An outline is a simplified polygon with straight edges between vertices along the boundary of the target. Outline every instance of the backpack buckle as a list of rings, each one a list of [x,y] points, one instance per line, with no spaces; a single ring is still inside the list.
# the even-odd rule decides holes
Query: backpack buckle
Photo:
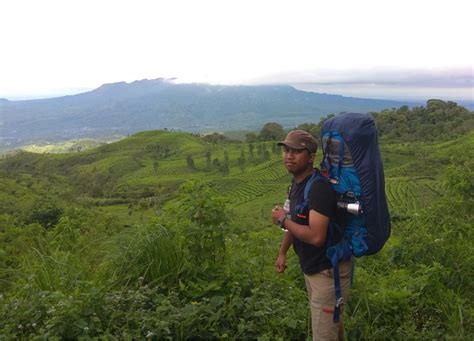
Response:
[[[338,308],[344,304],[344,300],[342,296],[340,297],[336,300],[336,302],[335,307]]]

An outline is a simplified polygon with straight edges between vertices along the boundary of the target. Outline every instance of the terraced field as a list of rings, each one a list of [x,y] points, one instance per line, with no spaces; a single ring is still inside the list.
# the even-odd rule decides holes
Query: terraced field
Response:
[[[290,179],[280,160],[275,156],[275,160],[269,161],[254,167],[245,172],[233,177],[217,177],[213,180],[211,185],[215,192],[225,196],[229,198],[233,205],[237,205],[251,201],[266,195],[270,192],[274,191],[275,187],[281,186],[282,182],[288,183]]]
[[[415,213],[420,209],[425,208],[439,195],[444,191],[444,186],[439,181],[427,178],[394,177],[394,178],[386,178],[386,193],[390,211],[395,212],[399,212],[405,214],[410,214]]]
[[[57,174],[73,181],[72,185],[86,189],[92,186],[99,187],[100,192],[85,191],[81,195],[92,196],[83,200],[94,203],[98,202],[102,208],[109,207],[112,213],[121,212],[128,216],[125,202],[139,209],[141,202],[153,197],[161,205],[168,200],[184,181],[199,180],[207,183],[214,193],[224,197],[239,210],[256,209],[265,211],[274,203],[282,200],[291,179],[281,162],[281,156],[275,148],[274,142],[258,142],[251,145],[243,143],[210,143],[190,134],[159,131],[141,133],[108,145],[78,153],[47,155],[24,153],[10,160],[5,160],[4,168],[13,174],[34,171],[50,181],[52,175]],[[423,145],[404,144],[380,145],[385,169],[387,199],[391,212],[410,215],[429,205],[439,196],[446,192],[446,188],[438,179],[451,155],[450,148],[466,149],[472,142],[472,137],[461,139],[459,144]],[[229,168],[225,175],[215,163],[218,159],[221,165],[226,161]],[[189,155],[193,157],[194,167],[190,166],[186,159]],[[104,196],[102,201],[98,200],[97,193]],[[239,161],[243,156],[245,160],[243,164]],[[263,161],[264,150],[265,156],[269,160]],[[7,188],[14,184],[13,179]]]
[[[281,160],[277,157],[276,159],[262,164],[255,168],[241,175],[240,178],[248,180],[257,180],[261,181],[276,180],[280,179],[288,174],[282,164]]]

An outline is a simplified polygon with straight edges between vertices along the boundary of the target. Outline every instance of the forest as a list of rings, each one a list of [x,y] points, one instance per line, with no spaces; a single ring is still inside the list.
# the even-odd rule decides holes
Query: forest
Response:
[[[290,178],[281,161],[281,152],[276,143],[286,132],[277,122],[269,122],[258,132],[247,134],[245,141],[234,140],[217,133],[205,136],[165,130],[143,131],[116,142],[76,152],[53,154],[19,152],[0,158],[0,339],[142,339],[159,340],[212,339],[305,340],[310,333],[311,325],[304,280],[293,252],[289,252],[288,270],[278,275],[274,267],[282,231],[271,223],[270,213],[272,205],[284,201]],[[378,127],[393,232],[384,248],[375,256],[357,258],[351,296],[344,313],[346,339],[441,339],[474,339],[474,226],[474,126],[473,113],[453,102],[429,100],[424,107],[403,107],[371,113]],[[317,136],[321,122],[311,122],[298,126]]]

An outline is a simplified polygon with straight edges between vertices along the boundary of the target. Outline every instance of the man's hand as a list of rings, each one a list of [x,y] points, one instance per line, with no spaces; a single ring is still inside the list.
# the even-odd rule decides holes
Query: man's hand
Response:
[[[272,220],[275,225],[277,225],[279,224],[279,220],[281,216],[285,215],[285,213],[281,206],[275,206],[272,210]]]
[[[276,270],[278,273],[282,273],[285,271],[286,267],[286,255],[282,254],[279,254],[275,263]]]

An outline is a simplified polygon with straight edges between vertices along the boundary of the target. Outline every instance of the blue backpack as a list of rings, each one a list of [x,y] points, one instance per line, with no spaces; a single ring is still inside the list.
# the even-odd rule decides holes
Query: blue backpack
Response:
[[[334,273],[336,296],[336,305],[334,311],[334,322],[339,321],[340,307],[343,303],[341,292],[338,265],[341,260],[351,259],[353,255],[357,257],[374,254],[382,248],[389,236],[391,231],[390,218],[386,199],[383,168],[378,145],[378,138],[375,123],[370,115],[357,113],[343,113],[324,122],[321,130],[323,157],[321,164],[321,175],[315,172],[305,187],[305,203],[312,184],[317,178],[325,178],[332,186],[338,195],[338,215],[343,215],[344,226],[338,226],[335,221],[330,221],[328,232],[328,248],[326,254],[334,269]],[[332,236],[337,228],[343,236],[342,240],[335,245],[332,241]]]

